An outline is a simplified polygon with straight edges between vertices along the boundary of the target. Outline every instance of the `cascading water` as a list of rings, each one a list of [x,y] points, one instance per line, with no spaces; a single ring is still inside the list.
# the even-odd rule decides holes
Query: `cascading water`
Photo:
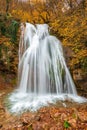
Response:
[[[22,73],[19,75],[19,79],[21,77],[19,84],[20,90],[20,91],[37,94],[40,95],[53,93],[57,94],[62,93],[75,94],[76,96],[76,92],[75,87],[68,70],[66,66],[60,41],[57,40],[54,36],[50,36],[48,32],[48,27],[46,24],[42,25],[37,25],[37,32],[35,33],[35,30],[33,26],[27,23],[26,26],[24,37],[24,41],[23,41],[19,44],[23,43],[24,45],[25,50],[24,53],[19,62],[19,73]],[[35,35],[33,35],[33,31],[34,33]],[[21,46],[20,44],[20,48],[21,50]]]
[[[28,110],[34,111],[38,109],[42,106],[48,105],[48,103],[53,103],[58,100],[64,100],[68,98],[68,97],[78,102],[82,102],[87,99],[84,99],[78,96],[77,95],[76,89],[68,69],[66,65],[61,44],[59,40],[55,37],[50,35],[48,29],[48,25],[46,24],[39,24],[35,26],[29,23],[26,23],[25,28],[23,24],[22,23],[21,30],[22,28],[20,41],[19,48],[19,72],[18,90],[12,94],[9,98],[10,102],[14,103],[13,104],[10,110],[13,112],[18,112],[20,111],[30,109]]]

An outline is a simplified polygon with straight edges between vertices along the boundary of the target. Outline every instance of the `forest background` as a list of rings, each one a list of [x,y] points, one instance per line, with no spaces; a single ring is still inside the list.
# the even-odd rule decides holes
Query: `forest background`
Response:
[[[71,73],[77,88],[79,94],[84,96],[87,97],[87,80],[86,82],[87,76],[87,1],[85,0],[49,0],[45,1],[33,0],[25,2],[21,2],[17,0],[0,0],[0,75],[1,73],[4,77],[11,75],[14,77],[11,81],[14,85],[15,84],[17,80],[18,58],[18,51],[20,35],[20,23],[23,22],[29,22],[33,24],[40,24],[45,23],[49,25],[50,32],[51,34],[56,36],[62,43],[64,51],[64,53],[68,67]]]

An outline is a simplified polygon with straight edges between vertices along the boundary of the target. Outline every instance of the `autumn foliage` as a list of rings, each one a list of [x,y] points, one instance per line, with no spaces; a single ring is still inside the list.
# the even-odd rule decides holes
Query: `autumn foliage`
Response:
[[[64,52],[64,56],[65,56],[68,67],[70,70],[78,89],[80,88],[79,94],[83,96],[87,97],[87,0],[44,0],[47,2],[42,2],[39,0],[30,0],[26,3],[22,2],[18,2],[18,0],[0,0],[0,129],[3,130],[87,130],[87,104],[80,104],[69,102],[68,100],[65,102],[58,102],[55,106],[51,104],[47,107],[42,108],[36,112],[34,113],[27,112],[19,116],[16,116],[9,113],[4,107],[4,101],[3,101],[7,94],[8,93],[12,91],[15,85],[15,77],[17,77],[13,74],[17,74],[18,64],[18,49],[20,37],[20,23],[23,22],[29,22],[35,24],[39,24],[46,23],[49,25],[49,29],[51,34],[56,36],[61,42],[63,46]],[[63,106],[64,104],[69,107],[68,108]]]
[[[87,28],[87,2],[86,0],[82,1],[79,3],[75,0],[66,1],[68,2],[68,5],[66,7],[66,3],[65,5],[64,0],[49,0],[45,2],[34,1],[32,2],[28,1],[27,3],[19,2],[16,0],[2,1],[0,0],[1,4],[0,19],[2,19],[1,17],[2,15],[6,16],[3,18],[7,20],[7,21],[3,20],[3,23],[6,25],[8,22],[9,26],[10,27],[11,27],[12,21],[13,19],[20,24],[22,22],[29,22],[34,24],[41,23],[45,23],[49,24],[50,28],[50,33],[58,37],[61,41],[64,47],[65,48],[69,48],[70,50],[70,55],[67,53],[69,53],[68,50],[64,52],[66,52],[66,58],[68,62],[68,64],[72,72],[76,69],[81,69],[82,73],[86,74],[87,72]],[[5,36],[4,39],[8,38],[9,36],[6,35],[2,33],[1,34],[0,45],[2,49],[3,46],[11,51],[13,47],[14,48],[16,48],[13,52],[16,52],[17,53],[16,49],[18,50],[18,42],[20,33],[19,32],[21,31],[17,31],[15,34],[18,40],[12,41],[12,36],[10,36],[10,40],[9,39],[5,42],[1,39],[3,39],[3,35]],[[14,60],[14,62],[11,62],[14,64],[12,67],[10,66],[10,69],[12,69],[15,71],[17,70],[17,63],[18,61],[19,60]],[[7,52],[5,51],[3,50],[4,52],[0,52],[6,59],[10,59],[4,55],[7,55],[2,53]],[[6,60],[4,64],[7,64],[7,66],[8,67],[11,60],[7,61]],[[16,55],[12,58],[15,59],[16,56],[16,59],[17,59],[17,55]],[[3,56],[1,58],[3,62],[4,61]],[[12,68],[15,68],[16,66],[16,70]],[[6,29],[8,27],[4,28]],[[10,55],[7,56],[10,57]],[[0,24],[1,27],[1,22]],[[12,47],[11,49],[10,46]],[[5,7],[5,11],[4,9]],[[16,65],[15,63],[16,61]]]

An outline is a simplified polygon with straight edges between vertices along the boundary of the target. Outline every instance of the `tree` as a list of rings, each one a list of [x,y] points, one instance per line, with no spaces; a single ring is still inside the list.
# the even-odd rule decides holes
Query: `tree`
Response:
[[[9,5],[11,1],[12,0],[6,0],[6,14],[8,14],[9,9]]]

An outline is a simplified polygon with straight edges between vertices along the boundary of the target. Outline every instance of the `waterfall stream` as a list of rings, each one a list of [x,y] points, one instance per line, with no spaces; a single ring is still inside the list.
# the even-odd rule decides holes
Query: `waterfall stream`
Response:
[[[28,110],[35,111],[41,107],[44,106],[48,105],[50,103],[54,103],[58,100],[63,100],[69,99],[78,102],[83,102],[87,100],[77,95],[77,92],[75,86],[68,69],[64,58],[63,51],[61,43],[55,36],[50,36],[48,27],[49,28],[47,24],[38,24],[35,26],[29,23],[25,23],[25,27],[24,24],[21,24],[21,33],[19,47],[19,57],[18,76],[18,89],[10,95],[9,99],[12,104],[11,108],[11,112],[18,112],[24,110]]]

